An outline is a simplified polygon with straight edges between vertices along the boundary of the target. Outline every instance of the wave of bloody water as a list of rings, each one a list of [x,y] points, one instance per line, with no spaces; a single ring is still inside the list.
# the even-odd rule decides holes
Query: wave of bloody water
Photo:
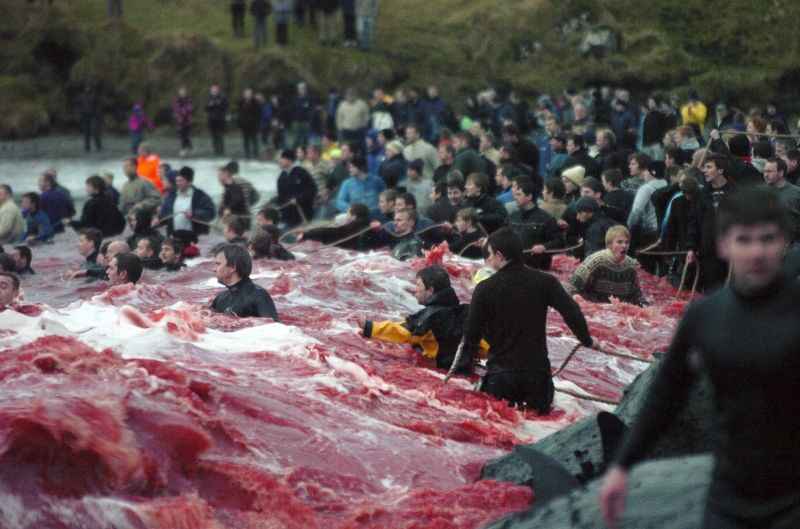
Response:
[[[39,253],[36,281],[25,285],[26,301],[48,303],[41,315],[0,314],[0,412],[0,526],[7,528],[311,528],[477,528],[500,516],[526,507],[534,496],[528,488],[476,479],[484,461],[502,455],[517,443],[534,441],[608,405],[559,393],[552,413],[539,418],[471,390],[471,380],[457,379],[444,386],[442,373],[408,347],[366,340],[357,333],[361,319],[399,319],[418,308],[411,294],[414,270],[426,262],[400,263],[383,254],[356,254],[306,243],[297,248],[298,260],[290,263],[256,262],[254,277],[273,294],[284,324],[211,314],[202,307],[217,291],[210,261],[176,274],[147,272],[143,284],[105,290],[103,285],[61,281],[70,249],[60,243]],[[644,359],[665,346],[683,305],[666,284],[644,275],[644,288],[654,303],[649,308],[581,303],[601,347]],[[611,357],[595,350],[581,348],[555,380],[558,387],[602,400],[618,400],[623,387],[648,365],[628,358]],[[555,313],[547,323],[553,369],[559,367],[576,342]],[[447,267],[462,301],[468,301],[476,265],[444,255],[433,256]],[[554,273],[563,279],[576,264],[570,258],[556,257]]]

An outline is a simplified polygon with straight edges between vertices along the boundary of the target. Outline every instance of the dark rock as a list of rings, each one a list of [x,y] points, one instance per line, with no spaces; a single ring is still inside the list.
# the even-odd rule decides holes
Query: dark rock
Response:
[[[714,439],[712,418],[714,414],[712,390],[710,383],[705,376],[700,376],[689,393],[687,404],[672,422],[671,426],[660,436],[658,441],[646,455],[646,459],[694,454],[711,451]],[[660,363],[656,363],[638,376],[626,389],[622,400],[614,413],[627,424],[632,425],[643,404],[649,387],[656,374]]]
[[[629,476],[629,493],[626,503],[626,510],[619,524],[620,529],[663,529],[700,527],[703,513],[706,491],[710,482],[712,459],[708,454],[689,457],[651,461],[635,467]],[[577,490],[530,511],[508,516],[490,525],[485,529],[606,529],[599,512],[598,495],[602,480],[593,481],[585,488]]]
[[[568,472],[562,464],[531,446],[521,446],[513,452],[507,464],[487,464],[482,470],[481,479],[491,479],[501,481],[508,481],[529,486],[534,490],[536,499],[533,508],[544,504],[552,499],[567,493],[579,485],[578,480]]]

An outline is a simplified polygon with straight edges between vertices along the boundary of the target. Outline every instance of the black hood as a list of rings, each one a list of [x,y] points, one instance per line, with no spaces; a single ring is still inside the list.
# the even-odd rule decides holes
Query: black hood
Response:
[[[428,301],[423,305],[428,306],[458,306],[460,302],[453,288],[449,286],[439,291],[434,293]]]

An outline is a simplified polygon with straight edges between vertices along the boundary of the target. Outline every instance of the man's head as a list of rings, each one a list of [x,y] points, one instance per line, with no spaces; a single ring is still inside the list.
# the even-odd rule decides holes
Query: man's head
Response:
[[[228,165],[224,165],[218,169],[218,179],[221,185],[226,186],[230,185],[234,182],[233,175]]]
[[[476,227],[478,223],[478,218],[477,211],[473,208],[462,208],[456,214],[455,221],[455,225],[459,233],[466,233]]]
[[[423,168],[424,164],[421,159],[416,159],[409,162],[407,168],[407,177],[412,181],[417,182],[422,179]]]
[[[111,259],[116,256],[122,254],[131,252],[131,248],[128,246],[127,242],[120,240],[116,240],[111,242],[110,242],[105,253],[106,262],[110,263]]]
[[[800,166],[800,150],[796,149],[790,149],[786,154],[787,172],[791,172],[797,170],[798,166]]]
[[[0,204],[4,203],[8,200],[12,198],[13,196],[12,188],[7,184],[0,184]]]
[[[249,278],[252,268],[252,259],[247,249],[239,245],[231,244],[226,244],[219,249],[215,255],[216,271],[216,276],[219,282],[227,286],[233,285],[244,279]]]
[[[209,91],[212,96],[216,96],[220,94],[220,89],[219,85],[213,83],[210,87]]]
[[[0,307],[5,307],[14,303],[19,295],[20,280],[16,274],[12,272],[0,271]]]
[[[418,128],[416,124],[407,124],[405,130],[405,134],[406,142],[410,144],[416,141],[420,138],[420,134]]]
[[[278,209],[269,206],[265,206],[258,211],[256,218],[257,224],[261,227],[268,225],[277,225],[280,220],[280,213]]]
[[[763,175],[766,183],[770,186],[781,187],[784,185],[787,168],[786,164],[783,159],[775,157],[768,159],[764,167]]]
[[[682,150],[677,147],[669,147],[665,149],[665,167],[678,166],[683,165],[685,157]]]
[[[162,242],[159,257],[162,262],[166,265],[177,265],[182,259],[182,255],[184,244],[179,240],[172,238],[167,238]]]
[[[588,197],[593,199],[599,203],[601,203],[604,191],[603,185],[600,181],[593,177],[588,177],[581,183],[580,192],[581,197]]]
[[[547,200],[563,200],[566,194],[566,188],[562,180],[556,177],[553,177],[546,180],[543,187],[543,198]]]
[[[459,150],[471,147],[473,142],[473,135],[465,131],[461,131],[454,135],[453,141],[453,145],[456,150]]]
[[[603,186],[606,191],[610,191],[615,190],[619,188],[623,179],[622,172],[618,169],[608,169],[602,173],[601,177]]]
[[[415,297],[420,305],[425,305],[437,293],[451,286],[449,275],[445,269],[437,265],[433,265],[422,269],[416,273]]]
[[[156,236],[149,237],[143,237],[139,239],[134,253],[141,259],[149,259],[155,257],[160,253],[159,240]]]
[[[150,144],[146,142],[144,142],[139,145],[138,150],[138,155],[146,157],[150,155],[152,151]]]
[[[228,242],[242,238],[247,230],[248,224],[247,219],[242,216],[231,216],[225,223],[223,235]]]
[[[506,227],[493,232],[488,239],[486,251],[486,263],[495,270],[499,270],[504,267],[507,263],[514,262],[520,262],[523,257],[523,247],[522,242],[517,234],[511,229]]]
[[[137,159],[134,157],[123,159],[123,172],[129,180],[134,180],[137,176]]]
[[[369,208],[365,204],[359,203],[355,203],[350,205],[347,213],[349,222],[357,221],[362,222],[367,222],[369,219]]]
[[[179,192],[184,192],[188,190],[193,184],[194,175],[194,171],[191,167],[185,166],[179,170],[177,175],[175,179],[175,183],[176,187]]]
[[[416,197],[411,193],[405,192],[407,193],[400,193],[396,196],[395,203],[395,211],[405,210],[409,210],[415,213],[416,212],[417,204]]]
[[[414,210],[406,209],[399,209],[395,211],[394,217],[395,229],[397,235],[405,235],[414,231],[416,226],[416,214]]]
[[[579,192],[580,187],[585,177],[586,169],[581,165],[577,165],[561,171],[561,179],[565,187],[567,193],[570,194]]]
[[[141,277],[143,269],[140,258],[134,253],[127,252],[118,254],[109,260],[109,264],[106,271],[111,285],[119,285],[129,283],[136,284]]]
[[[567,153],[571,155],[580,150],[585,149],[585,142],[583,136],[579,134],[570,134],[567,138],[566,147]]]
[[[596,141],[597,147],[601,150],[613,149],[616,143],[616,137],[613,132],[609,129],[599,129],[596,134]]]
[[[630,155],[629,160],[629,172],[632,177],[645,177],[649,172],[649,168],[652,162],[651,158],[645,154],[640,152],[637,152]]]
[[[514,184],[513,196],[520,209],[527,209],[536,204],[536,188],[531,178],[527,176],[519,176],[514,180],[515,186]]]
[[[575,207],[577,220],[582,223],[586,223],[590,221],[595,214],[599,211],[600,207],[595,199],[587,197],[582,197],[577,200]]]
[[[290,149],[286,149],[281,152],[279,159],[279,165],[282,170],[288,170],[294,163],[296,159],[296,152]]]
[[[385,215],[389,215],[394,212],[397,195],[397,191],[391,189],[389,190],[385,190],[379,194],[379,198],[378,205],[380,211]]]
[[[430,195],[429,196],[430,200],[435,203],[443,197],[447,195],[447,184],[443,181],[439,181],[432,186]]]
[[[469,197],[478,197],[487,192],[489,188],[489,183],[488,176],[483,173],[471,173],[466,180],[465,187],[466,195]]]
[[[47,191],[56,187],[56,175],[55,170],[50,169],[45,171],[39,176],[38,183],[39,190],[43,192]]]
[[[103,238],[103,234],[99,229],[93,228],[82,228],[79,233],[78,249],[81,256],[86,257],[99,250]]]
[[[460,173],[456,171],[447,176],[447,193],[448,199],[453,206],[459,206],[464,198],[464,180]]]
[[[721,201],[717,218],[717,244],[718,254],[729,263],[732,269],[733,285],[736,290],[745,295],[758,293],[771,284],[780,276],[786,246],[790,238],[792,225],[788,212],[773,189],[760,186],[739,191],[728,195]]]
[[[367,172],[368,168],[366,159],[360,154],[352,157],[349,162],[348,167],[350,175],[361,180],[365,180],[368,176]]]
[[[30,192],[22,195],[20,205],[22,210],[28,211],[35,214],[39,209],[39,195],[36,193]]]
[[[251,238],[248,244],[248,249],[250,254],[253,259],[267,258],[271,256],[271,251],[273,243],[273,239],[271,234],[263,230],[258,230]]]
[[[27,246],[22,245],[14,247],[14,251],[12,255],[16,263],[16,270],[21,272],[30,266],[32,259],[32,254],[31,249]]]
[[[496,184],[503,190],[507,190],[511,185],[512,181],[516,175],[516,170],[512,164],[503,164],[496,167],[495,178]]]
[[[727,182],[727,176],[728,160],[723,155],[713,154],[706,158],[703,168],[704,177],[706,182],[716,186],[716,187],[720,187]]]
[[[626,226],[620,225],[614,225],[606,231],[605,241],[607,249],[611,250],[612,254],[619,260],[623,259],[627,253],[630,241],[630,233]]]
[[[451,145],[443,144],[438,147],[438,154],[440,161],[443,165],[449,166],[453,164],[454,160],[455,153],[455,149]]]

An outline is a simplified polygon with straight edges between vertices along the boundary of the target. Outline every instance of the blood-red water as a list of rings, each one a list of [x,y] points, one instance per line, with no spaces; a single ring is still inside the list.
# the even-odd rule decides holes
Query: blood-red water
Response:
[[[477,528],[504,514],[525,508],[534,497],[528,488],[477,479],[483,462],[506,453],[516,443],[531,442],[606,405],[558,393],[553,412],[541,418],[471,390],[471,382],[459,378],[443,385],[443,374],[409,347],[366,340],[357,333],[363,319],[399,319],[418,308],[411,294],[414,269],[434,260],[447,267],[462,301],[468,301],[476,266],[441,251],[414,263],[400,263],[381,253],[365,255],[305,243],[297,248],[297,262],[256,262],[254,279],[272,293],[283,324],[211,314],[203,307],[218,291],[209,261],[175,274],[147,272],[141,285],[107,288],[102,283],[64,282],[60,276],[72,264],[71,247],[61,242],[37,254],[37,275],[24,284],[26,303],[46,304],[42,313],[0,314],[0,418],[0,527],[7,528],[330,528]],[[608,305],[581,304],[601,349],[647,360],[666,345],[683,304],[666,284],[643,274],[643,287],[654,304],[644,309],[619,303]],[[556,387],[603,400],[618,400],[623,387],[648,364],[581,347],[556,378]],[[577,343],[557,313],[548,320],[550,357],[555,371]],[[576,266],[574,260],[558,256],[553,270],[562,280]]]

